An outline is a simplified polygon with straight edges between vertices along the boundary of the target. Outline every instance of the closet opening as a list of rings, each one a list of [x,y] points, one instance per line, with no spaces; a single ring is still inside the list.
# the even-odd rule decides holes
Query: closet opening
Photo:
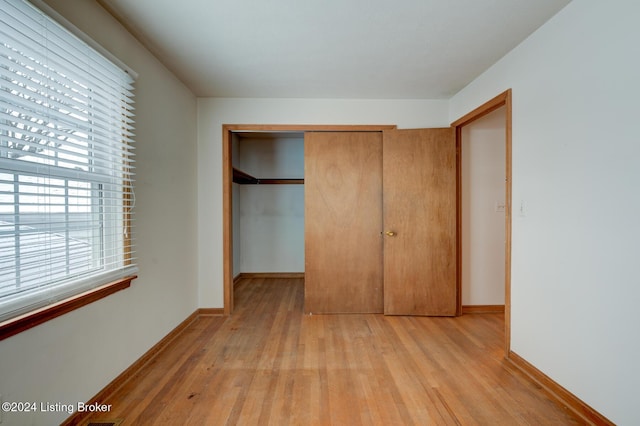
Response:
[[[334,125],[223,125],[223,257],[224,311],[227,316],[234,311],[234,282],[245,277],[268,278],[303,278],[305,261],[304,232],[304,133],[312,131],[382,131],[396,126]]]
[[[255,132],[241,131],[232,133],[231,144],[232,182],[232,215],[233,279],[234,285],[252,285],[273,284],[275,279],[304,278],[304,132]],[[253,290],[244,292],[251,295]],[[254,291],[263,291],[256,287]]]

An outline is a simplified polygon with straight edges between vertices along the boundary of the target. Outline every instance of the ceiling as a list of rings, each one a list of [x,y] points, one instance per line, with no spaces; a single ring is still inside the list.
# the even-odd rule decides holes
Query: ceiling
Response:
[[[567,4],[568,0],[278,0],[97,0],[111,13],[191,89],[198,97],[323,98],[404,99],[448,99],[522,41]]]

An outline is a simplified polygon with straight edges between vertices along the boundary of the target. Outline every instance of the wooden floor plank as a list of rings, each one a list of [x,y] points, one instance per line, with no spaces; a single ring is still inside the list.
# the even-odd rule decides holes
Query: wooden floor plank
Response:
[[[503,358],[503,313],[465,315],[457,318],[387,317],[380,315],[303,315],[304,290],[302,278],[249,278],[240,280],[235,291],[235,312],[228,318],[205,316],[198,319],[104,403],[114,406],[108,416],[96,415],[89,420],[123,418],[122,425],[156,425],[179,424],[206,425],[264,424],[281,425],[469,425],[474,424],[515,425],[582,424]]]

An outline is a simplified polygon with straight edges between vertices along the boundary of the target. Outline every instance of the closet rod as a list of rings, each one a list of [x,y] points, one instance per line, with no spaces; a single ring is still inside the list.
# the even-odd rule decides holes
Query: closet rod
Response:
[[[292,179],[270,178],[257,178],[238,169],[233,168],[233,182],[240,184],[304,184],[304,179]]]

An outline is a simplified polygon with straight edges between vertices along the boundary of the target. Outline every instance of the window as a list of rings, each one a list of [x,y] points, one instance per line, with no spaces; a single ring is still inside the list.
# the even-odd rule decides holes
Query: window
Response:
[[[132,101],[133,79],[130,74],[29,3],[21,0],[0,0],[0,322],[135,273],[132,231],[133,185],[133,114]]]

